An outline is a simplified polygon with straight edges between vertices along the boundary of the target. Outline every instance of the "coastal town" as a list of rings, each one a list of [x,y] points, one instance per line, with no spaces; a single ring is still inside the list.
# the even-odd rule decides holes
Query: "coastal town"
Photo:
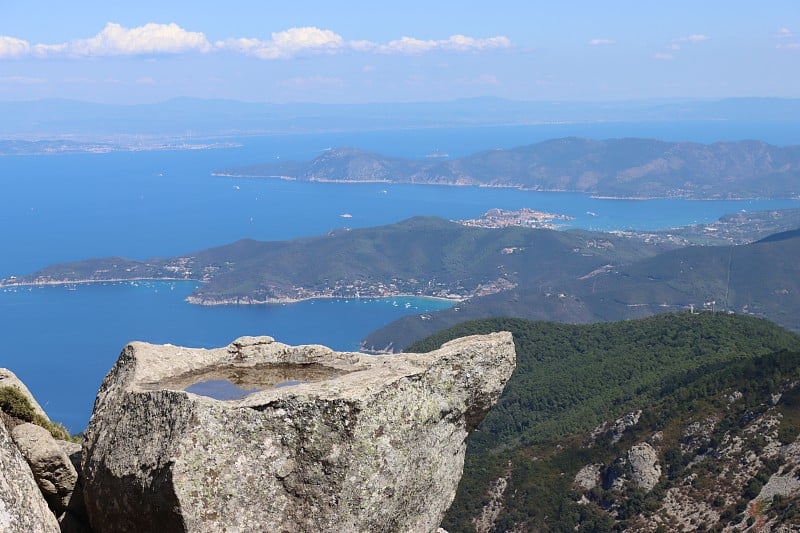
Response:
[[[494,208],[487,211],[479,217],[474,219],[459,220],[453,221],[462,225],[470,227],[493,228],[520,227],[540,229],[559,229],[565,225],[563,222],[572,220],[575,218],[567,215],[543,212],[528,208],[524,208],[517,210],[509,210]],[[562,224],[555,221],[563,221]]]

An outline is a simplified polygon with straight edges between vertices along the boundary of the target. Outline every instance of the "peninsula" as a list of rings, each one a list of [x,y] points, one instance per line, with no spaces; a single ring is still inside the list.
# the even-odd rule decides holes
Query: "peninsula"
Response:
[[[596,140],[570,137],[507,149],[498,148],[455,159],[434,158],[408,159],[387,156],[352,148],[330,149],[311,161],[291,161],[222,169],[213,173],[221,176],[278,178],[305,181],[354,183],[374,182],[522,188],[531,190],[580,192],[610,198],[674,198],[707,199],[794,198],[800,197],[800,146],[778,147],[759,141],[720,142],[708,145],[690,142],[673,142],[635,138]]]
[[[22,285],[71,284],[143,279],[164,280],[194,280],[202,282],[188,299],[191,303],[206,305],[285,303],[314,298],[375,298],[404,295],[459,300],[453,308],[423,315],[407,316],[370,334],[362,345],[365,350],[397,350],[420,337],[469,318],[504,316],[571,322],[592,322],[632,318],[679,310],[726,311],[765,317],[794,330],[800,330],[800,295],[795,264],[784,259],[800,255],[799,211],[777,212],[725,217],[717,225],[676,234],[615,234],[573,230],[558,231],[520,227],[472,227],[432,217],[418,217],[382,227],[337,230],[318,237],[272,242],[245,240],[183,256],[139,261],[115,257],[54,265],[34,273],[0,280],[0,286],[8,291]],[[686,246],[680,243],[708,240],[711,233],[716,244],[724,243],[726,234],[740,241],[747,234],[752,242],[740,245]],[[746,232],[738,222],[751,228]]]

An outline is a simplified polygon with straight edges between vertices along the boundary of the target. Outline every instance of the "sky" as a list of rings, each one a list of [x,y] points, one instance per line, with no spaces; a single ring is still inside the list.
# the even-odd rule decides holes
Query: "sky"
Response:
[[[487,96],[530,101],[591,101],[687,98],[760,97],[800,97],[800,0],[773,0],[758,3],[747,0],[630,0],[541,2],[533,0],[453,1],[409,0],[385,2],[352,0],[275,2],[270,0],[120,1],[0,0],[0,101],[64,98],[95,102],[128,104],[156,102],[178,97],[219,98],[258,102],[302,102],[341,103],[438,101]]]

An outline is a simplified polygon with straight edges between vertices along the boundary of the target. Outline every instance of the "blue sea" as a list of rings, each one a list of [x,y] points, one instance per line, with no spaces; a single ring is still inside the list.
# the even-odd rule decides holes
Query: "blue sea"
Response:
[[[651,200],[602,200],[579,194],[530,192],[507,189],[371,184],[327,184],[211,176],[216,169],[282,159],[311,159],[330,147],[353,146],[396,156],[421,157],[436,150],[458,157],[484,149],[515,146],[570,135],[598,138],[641,137],[707,142],[758,138],[777,145],[800,144],[800,133],[791,123],[661,123],[571,124],[290,135],[236,138],[241,147],[221,149],[0,157],[0,277],[28,273],[53,263],[114,255],[140,259],[184,254],[244,238],[278,240],[322,234],[338,227],[365,227],[396,222],[415,215],[434,215],[449,219],[473,218],[491,208],[518,209],[524,207],[573,216],[570,227],[601,230],[622,229],[659,229],[715,220],[724,214],[741,211],[800,207],[799,200],[713,201]],[[201,307],[184,303],[194,284],[142,282],[71,287],[19,288],[0,292],[0,366],[10,368],[28,385],[50,416],[75,432],[84,429],[97,389],[125,343],[132,340],[208,347],[225,345],[241,335],[270,335],[287,344],[320,343],[341,350],[355,350],[365,334],[405,314],[441,309],[447,302],[413,298],[373,300],[320,300],[284,305]]]

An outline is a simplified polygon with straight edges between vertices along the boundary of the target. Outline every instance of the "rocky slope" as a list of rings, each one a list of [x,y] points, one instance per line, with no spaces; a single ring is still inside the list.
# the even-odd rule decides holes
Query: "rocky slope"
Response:
[[[443,526],[451,531],[686,531],[746,527],[748,522],[768,524],[773,528],[797,523],[800,498],[800,463],[797,456],[800,433],[800,337],[765,322],[737,315],[687,314],[582,326],[499,319],[465,323],[413,347],[427,350],[450,336],[490,331],[499,326],[514,333],[519,364],[496,406],[470,439],[463,481]]]

